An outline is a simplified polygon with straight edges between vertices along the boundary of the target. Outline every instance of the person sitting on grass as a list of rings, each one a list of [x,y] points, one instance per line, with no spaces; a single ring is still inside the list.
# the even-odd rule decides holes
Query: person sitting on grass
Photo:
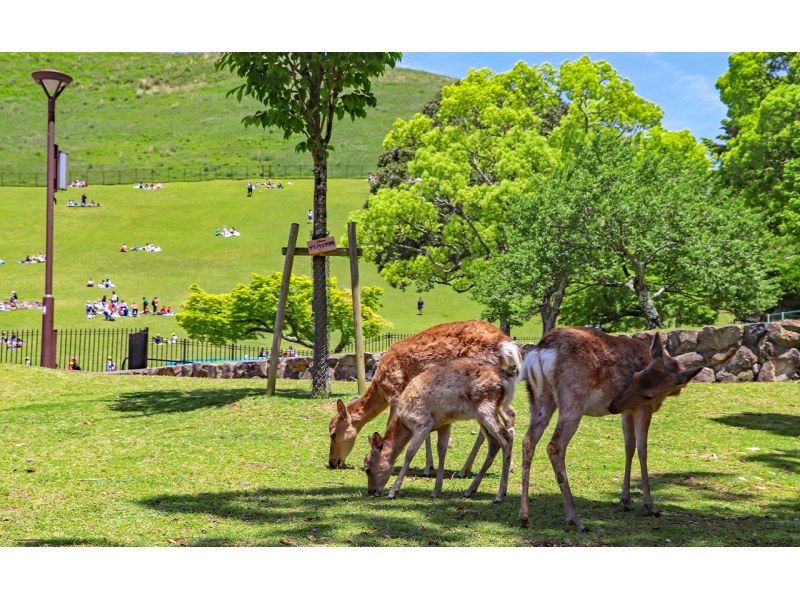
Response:
[[[111,372],[116,371],[117,367],[111,356],[108,356],[106,362],[105,367],[105,371],[107,372]]]
[[[89,287],[93,287],[95,286],[95,282],[93,278],[91,276],[87,281],[86,286]]]
[[[82,369],[79,365],[75,356],[71,356],[67,368],[67,370],[74,371],[79,371]]]
[[[120,252],[124,252],[122,253],[128,252],[127,244],[123,243],[120,249]]]

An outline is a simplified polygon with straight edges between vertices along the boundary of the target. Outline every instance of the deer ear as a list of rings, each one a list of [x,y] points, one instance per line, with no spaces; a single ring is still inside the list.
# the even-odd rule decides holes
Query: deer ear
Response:
[[[686,384],[701,371],[704,367],[696,367],[691,369],[683,371],[677,374],[675,379],[675,383],[679,385]]]
[[[663,357],[663,348],[661,343],[660,334],[659,332],[655,332],[651,346],[651,358],[656,359]]]
[[[371,438],[371,440],[370,445],[379,450],[382,448],[383,444],[383,440],[379,433],[375,432]]]
[[[348,414],[347,413],[346,407],[342,400],[338,399],[336,404],[338,413],[341,417],[346,418]]]

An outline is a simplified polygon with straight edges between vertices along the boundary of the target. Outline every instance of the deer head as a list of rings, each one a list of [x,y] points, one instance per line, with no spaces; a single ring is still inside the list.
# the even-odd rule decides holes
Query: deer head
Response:
[[[364,470],[367,475],[368,489],[368,494],[373,496],[378,495],[385,485],[391,473],[392,465],[388,458],[382,458],[382,453],[384,446],[384,440],[377,431],[368,440],[370,449],[365,458],[364,463]]]
[[[690,380],[701,371],[702,367],[683,370],[679,362],[672,358],[662,347],[659,333],[655,333],[650,351],[652,359],[651,363],[644,369],[635,373],[629,385],[620,396],[613,400],[608,409],[610,413],[615,414],[644,405],[659,406],[667,396],[677,395]]]
[[[337,402],[337,413],[332,419],[329,425],[330,438],[329,467],[333,469],[344,467],[346,457],[351,451],[355,441],[358,431],[355,427],[343,401],[340,398]]]

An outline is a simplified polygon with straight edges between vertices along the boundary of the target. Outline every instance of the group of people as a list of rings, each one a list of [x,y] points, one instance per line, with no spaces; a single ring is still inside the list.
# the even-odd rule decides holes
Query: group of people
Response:
[[[68,200],[67,207],[101,207],[99,202],[95,204],[94,200],[87,201],[87,197],[86,193],[82,193],[80,203],[76,200]]]
[[[152,243],[148,243],[145,245],[141,245],[135,244],[130,248],[128,248],[127,244],[123,243],[120,248],[120,252],[124,253],[131,251],[143,251],[151,253],[160,252],[162,251],[162,248]]]
[[[69,186],[73,188],[83,188],[88,187],[88,180],[83,180],[77,179],[73,181],[72,182]]]
[[[25,341],[14,333],[9,334],[4,331],[0,331],[0,345],[4,345],[9,349],[17,349],[22,347]]]
[[[241,233],[234,228],[236,227],[232,227],[229,229],[225,226],[223,226],[222,229],[215,230],[215,236],[219,236],[223,238],[227,238],[241,235]]]
[[[247,187],[247,197],[252,197],[252,192],[256,189],[262,188],[267,189],[283,189],[284,187],[282,183],[278,182],[274,182],[268,179],[261,183],[256,183],[248,182]],[[292,185],[291,181],[287,181],[287,184]]]
[[[134,185],[134,189],[153,190],[163,189],[163,184],[159,183],[147,184],[143,182]]]
[[[109,279],[111,278],[107,278],[102,280],[99,284],[96,285],[99,288],[115,288],[116,285]],[[87,281],[86,286],[89,287],[95,287],[95,282],[91,276]]]
[[[30,254],[26,256],[23,260],[19,260],[18,264],[19,263],[23,264],[42,263],[46,263],[46,255],[39,253],[36,254]]]
[[[86,301],[85,308],[86,319],[97,319],[98,316],[102,316],[105,321],[113,321],[120,317],[137,317],[140,315],[153,315],[174,316],[175,314],[170,306],[159,306],[160,301],[158,297],[154,297],[150,302],[146,297],[142,297],[142,307],[141,311],[137,302],[133,302],[129,305],[127,301],[121,300],[117,293],[113,292],[110,297],[103,295],[99,300],[93,301]]]
[[[178,340],[177,334],[173,333],[170,337],[166,338],[158,334],[153,337],[152,343],[156,345],[165,344],[176,344]]]

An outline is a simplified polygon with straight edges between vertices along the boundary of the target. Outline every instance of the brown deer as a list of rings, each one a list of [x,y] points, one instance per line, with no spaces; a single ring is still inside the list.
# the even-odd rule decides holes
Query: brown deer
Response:
[[[626,463],[621,499],[624,509],[630,510],[630,471],[634,451],[638,450],[642,476],[643,501],[647,514],[657,515],[650,493],[647,466],[647,436],[652,415],[667,396],[676,395],[702,368],[686,370],[663,349],[659,334],[655,334],[651,345],[633,338],[612,336],[592,329],[580,328],[567,328],[551,331],[526,353],[520,375],[532,389],[530,401],[531,421],[523,441],[522,488],[519,518],[524,527],[529,526],[528,496],[531,464],[535,448],[556,408],[559,412],[555,430],[547,450],[561,492],[567,519],[580,531],[588,531],[577,512],[569,484],[565,464],[566,449],[584,415],[597,416],[622,413],[622,425],[625,441]]]
[[[489,322],[478,320],[470,320],[437,325],[392,345],[381,358],[374,376],[363,396],[357,397],[346,405],[341,400],[337,401],[337,413],[329,423],[330,440],[329,467],[334,468],[343,467],[360,430],[396,400],[409,382],[429,365],[459,357],[473,357],[495,363],[500,363],[503,342],[510,344],[511,338]],[[426,438],[426,476],[432,467],[430,440]],[[508,412],[507,419],[513,423],[513,412]],[[480,435],[475,441],[478,448],[483,439]],[[462,473],[469,471],[466,466]]]
[[[365,458],[364,469],[368,479],[368,494],[377,496],[385,485],[398,455],[408,445],[405,461],[387,496],[393,499],[399,490],[413,458],[422,443],[435,429],[438,433],[438,466],[435,486],[431,498],[440,496],[444,474],[444,464],[452,423],[456,421],[474,419],[479,422],[482,432],[489,442],[489,450],[485,461],[464,496],[469,498],[477,489],[499,450],[504,454],[500,486],[494,502],[499,503],[506,496],[514,430],[509,431],[503,407],[511,402],[521,359],[517,346],[509,344],[511,349],[500,365],[476,359],[460,358],[430,366],[423,372],[411,380],[393,406],[384,437],[377,432],[369,439],[370,450]]]

